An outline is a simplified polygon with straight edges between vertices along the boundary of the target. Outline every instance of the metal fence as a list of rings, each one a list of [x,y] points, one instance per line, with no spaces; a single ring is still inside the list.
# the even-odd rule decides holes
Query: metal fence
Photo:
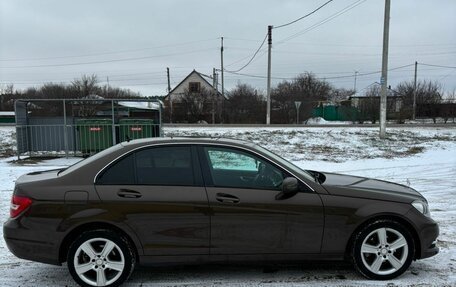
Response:
[[[16,125],[17,155],[19,159],[22,155],[33,156],[88,156],[123,141],[141,138],[161,136],[161,104],[154,114],[144,109],[127,107],[134,110],[125,111],[125,106],[116,105],[115,102],[150,102],[150,100],[111,100],[111,113],[104,112],[91,117],[78,117],[67,114],[66,107],[71,100],[61,100],[63,115],[48,116],[41,110],[37,113],[33,113],[33,109],[29,108],[30,104],[36,100],[16,101]],[[37,108],[35,102],[32,107]],[[97,99],[97,104],[101,101]],[[47,102],[58,100],[48,100]]]
[[[16,125],[18,144],[17,148],[18,152],[18,156],[24,155],[33,156],[63,155],[84,156],[98,152],[120,142],[134,139],[160,136],[160,130],[161,128],[159,124],[144,124],[140,125],[132,124],[115,124],[114,127],[116,135],[113,142],[112,128],[112,124],[94,125],[82,125]]]

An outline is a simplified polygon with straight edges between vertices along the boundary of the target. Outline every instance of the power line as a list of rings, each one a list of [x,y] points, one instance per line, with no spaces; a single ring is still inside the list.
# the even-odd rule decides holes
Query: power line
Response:
[[[429,64],[421,63],[417,63],[420,65],[435,67],[447,68],[456,69],[456,66],[451,66],[439,65]]]
[[[266,41],[268,35],[267,33],[263,40],[261,44],[257,50],[255,52],[249,61],[243,66],[240,69],[232,71],[225,70],[223,71],[230,72],[234,73],[239,72],[248,66],[254,59],[263,46]]]
[[[440,81],[446,78],[455,72],[455,70],[454,70],[449,73],[445,75],[444,75],[437,80]]]
[[[329,77],[317,77],[317,79],[322,80],[339,79],[348,78],[352,78],[354,77],[353,73],[352,75],[335,76]],[[258,78],[268,78],[265,76],[240,73],[235,72],[227,71],[229,73],[242,76]],[[364,76],[376,74],[381,73],[381,71],[372,71],[374,72],[359,73],[357,74],[358,78],[360,76]],[[392,71],[402,69],[404,68],[413,66],[415,64],[410,64],[406,65],[400,66],[394,68],[388,69],[388,71]],[[276,79],[287,80],[295,79],[297,77],[272,77],[272,79]]]
[[[35,80],[25,81],[23,80],[19,82],[6,80],[3,80],[0,84],[9,84],[11,83],[19,85],[42,85],[50,83],[70,83],[77,78],[54,79],[33,81]],[[159,79],[164,77],[159,76],[155,76],[144,78],[145,77],[125,79],[111,79],[111,77],[115,77],[141,75],[158,74],[163,72],[150,72],[146,73],[116,74],[105,74],[110,77],[110,82],[130,82],[141,81],[149,79]],[[355,76],[350,72],[329,72],[327,73],[315,74],[317,79],[324,80],[350,79]],[[435,67],[421,70],[427,70],[454,69],[456,66],[445,66],[441,65],[418,63],[425,66]],[[266,76],[228,71],[225,71],[231,74],[246,77],[261,79],[266,79]],[[407,70],[397,71],[415,65],[413,64],[406,65],[395,67],[388,70],[388,71],[409,72],[413,70]],[[371,71],[373,72],[360,73],[356,76],[367,76],[380,73],[382,71]],[[147,83],[142,84],[136,83],[122,85],[138,86],[145,85],[157,85],[161,83]],[[279,80],[292,80],[297,77],[272,77],[272,79]],[[349,74],[345,75],[323,77],[324,74]],[[445,75],[435,75],[445,78],[451,74]],[[106,81],[101,81],[98,83],[102,83]]]
[[[302,55],[312,55],[335,56],[346,56],[369,57],[374,57],[381,56],[381,53],[358,53],[336,52],[311,52],[313,53],[303,51],[281,50],[275,50],[275,53],[297,54]],[[449,55],[456,54],[456,51],[447,51],[445,52],[435,52],[429,53],[431,52],[417,53],[394,53],[390,54],[390,57],[411,56],[409,55],[419,56],[442,55]],[[236,49],[241,50],[244,48],[233,48]]]
[[[13,66],[1,67],[0,65],[0,68],[8,69],[21,68],[29,68],[52,67],[70,66],[83,65],[96,64],[116,62],[131,61],[141,60],[155,58],[166,57],[180,55],[188,54],[197,53],[205,51],[214,50],[214,48],[210,48],[208,49],[196,50],[188,52],[157,55],[140,57],[136,57],[119,59],[104,60],[100,61],[78,62],[73,63],[53,64],[36,65],[18,66]]]
[[[372,44],[370,45],[366,44],[360,45],[362,44],[347,44],[324,42],[325,43],[320,42],[316,43],[317,42],[288,42],[288,44],[296,44],[310,46],[328,46],[332,47],[336,46],[347,47],[381,47],[383,44]],[[418,43],[414,44],[391,44],[390,47],[455,47],[456,43],[434,43],[430,44],[422,43]],[[227,39],[238,41],[254,42],[258,43],[262,41],[254,39],[226,37],[224,38]]]
[[[52,57],[29,58],[9,59],[0,59],[0,61],[4,62],[21,61],[31,61],[44,60],[57,59],[76,58],[96,56],[107,55],[126,53],[143,51],[156,49],[163,48],[183,46],[191,44],[210,41],[218,39],[219,38],[213,38],[209,39],[187,42],[180,43],[165,45],[152,47],[136,49],[125,50],[121,50],[109,52],[92,53],[79,55],[58,56]]]
[[[266,79],[267,77],[268,76],[255,75],[242,73],[227,71],[225,71],[231,74],[243,76],[248,77],[257,78]],[[271,77],[272,79],[289,80],[293,79],[295,78],[289,77]]]
[[[358,6],[368,0],[358,0],[347,6],[341,10],[322,20],[297,33],[294,34],[278,42],[277,45],[282,44],[285,42],[297,37],[314,29],[328,22]]]
[[[276,26],[275,27],[273,26],[274,29],[282,28],[297,22],[313,14],[328,4],[334,0],[330,0],[324,3],[324,4],[320,6],[316,9],[309,13],[303,16],[288,23]]]

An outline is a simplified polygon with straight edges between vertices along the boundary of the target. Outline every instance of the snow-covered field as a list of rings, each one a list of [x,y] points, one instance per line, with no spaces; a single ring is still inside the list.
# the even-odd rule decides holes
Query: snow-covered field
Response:
[[[349,264],[329,262],[311,263],[295,266],[280,266],[275,270],[265,270],[260,266],[220,266],[216,265],[172,268],[138,268],[125,286],[328,286],[456,286],[456,128],[397,128],[388,130],[388,139],[379,140],[377,128],[326,127],[316,128],[214,128],[206,127],[188,128],[166,128],[165,135],[171,136],[196,136],[229,137],[249,140],[260,144],[307,169],[337,172],[372,177],[407,184],[423,193],[429,202],[433,218],[440,223],[441,234],[438,241],[441,251],[437,256],[412,263],[410,269],[400,278],[386,282],[368,281],[356,273]],[[65,267],[51,266],[17,259],[7,250],[5,243],[0,241],[0,286],[75,286]],[[15,179],[23,173],[68,165],[79,159],[58,159],[42,161],[38,163],[27,161],[20,163],[12,162],[11,152],[14,147],[14,127],[0,127],[0,153],[9,157],[0,158],[0,218],[6,219],[9,212],[9,202]]]

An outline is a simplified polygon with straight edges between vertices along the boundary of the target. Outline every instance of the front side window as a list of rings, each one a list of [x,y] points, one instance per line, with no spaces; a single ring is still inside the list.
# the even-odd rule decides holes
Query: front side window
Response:
[[[262,189],[279,189],[283,180],[283,174],[280,170],[264,160],[251,154],[236,149],[212,147],[206,147],[205,151],[214,186],[223,187],[249,188]]]

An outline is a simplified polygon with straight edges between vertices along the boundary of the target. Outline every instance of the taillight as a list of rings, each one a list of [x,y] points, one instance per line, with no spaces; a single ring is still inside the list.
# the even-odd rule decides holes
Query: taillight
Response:
[[[10,211],[10,218],[14,218],[18,216],[24,211],[32,204],[32,200],[30,198],[21,196],[13,195],[11,202]]]

